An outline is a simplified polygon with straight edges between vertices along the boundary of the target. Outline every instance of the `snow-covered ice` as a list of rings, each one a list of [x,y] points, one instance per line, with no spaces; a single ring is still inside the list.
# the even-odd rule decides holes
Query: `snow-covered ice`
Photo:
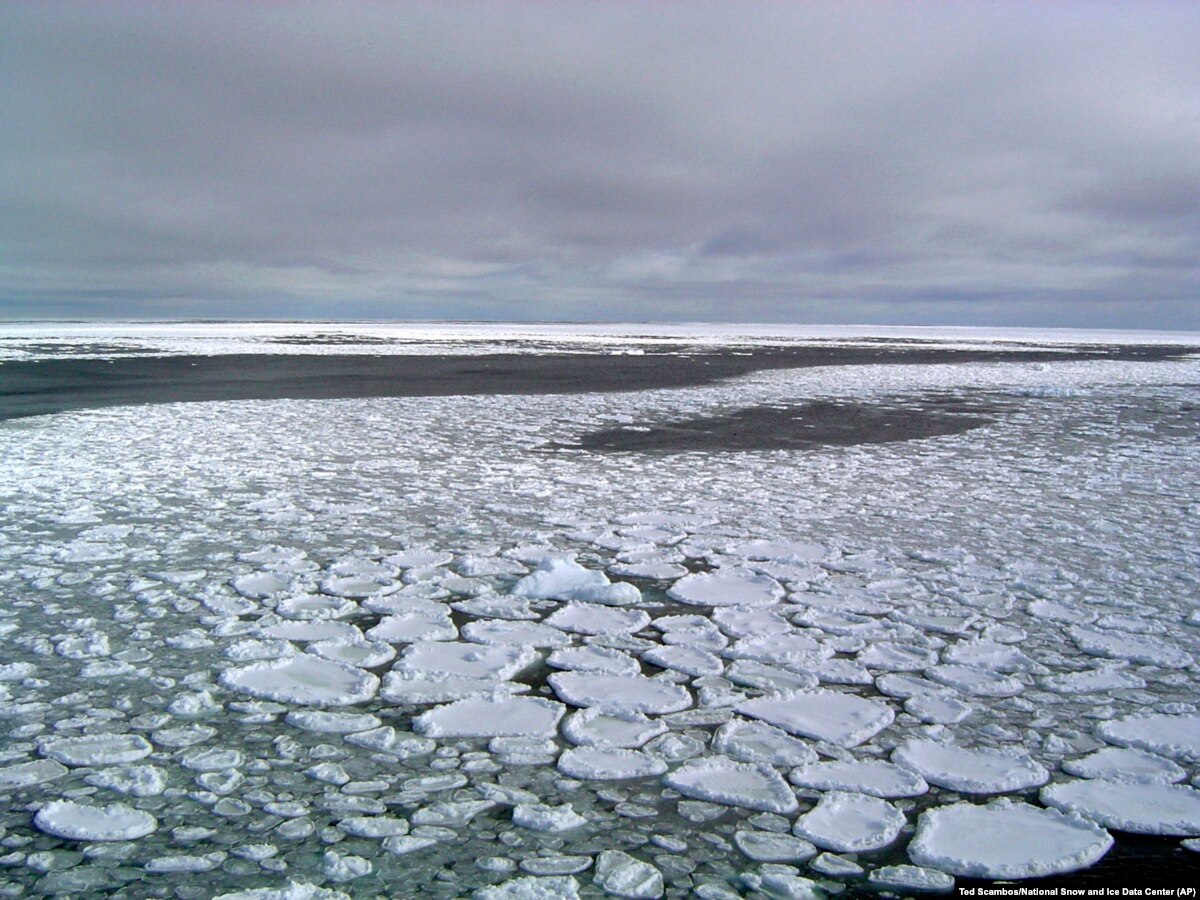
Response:
[[[1108,779],[1088,779],[1047,785],[1040,791],[1040,798],[1047,805],[1066,812],[1079,814],[1115,830],[1147,834],[1191,836],[1200,835],[1200,792],[1190,786]]]
[[[792,734],[813,738],[846,747],[851,747],[864,742],[891,724],[895,715],[894,710],[880,702],[837,691],[826,690],[795,692],[752,699],[736,706],[737,711],[745,715],[762,720]]]
[[[663,777],[665,783],[687,797],[763,811],[784,814],[794,812],[798,807],[796,798],[781,776],[771,767],[737,762],[721,757],[709,757],[687,763]]]
[[[1021,750],[1013,748],[1002,749],[968,748],[921,739],[909,739],[892,753],[892,761],[918,773],[929,783],[965,793],[980,794],[998,794],[1036,787],[1045,783],[1050,777],[1046,768]]]
[[[157,819],[152,815],[125,804],[115,803],[104,806],[94,806],[66,800],[57,800],[44,805],[34,816],[33,823],[39,830],[54,836],[77,841],[126,841],[138,839],[154,832],[158,826]]]

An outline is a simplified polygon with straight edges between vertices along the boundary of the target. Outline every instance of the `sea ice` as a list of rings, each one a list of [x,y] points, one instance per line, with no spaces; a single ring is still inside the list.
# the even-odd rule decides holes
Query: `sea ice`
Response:
[[[521,579],[513,586],[512,592],[515,596],[531,599],[578,600],[611,605],[628,605],[641,601],[641,594],[635,586],[624,582],[612,583],[603,572],[586,569],[573,560],[559,557],[548,557],[539,562],[535,571]]]
[[[1127,781],[1150,783],[1173,783],[1181,781],[1186,777],[1186,771],[1170,760],[1159,756],[1127,748],[1110,747],[1098,751],[1080,759],[1064,760],[1061,767],[1070,774],[1083,778],[1117,779]]]
[[[412,643],[422,641],[430,642],[455,640],[458,635],[457,628],[451,620],[448,608],[436,614],[420,613],[390,615],[386,616],[366,632],[366,637],[372,641],[395,643]]]
[[[547,658],[547,664],[554,668],[619,675],[631,675],[640,673],[641,667],[638,661],[622,651],[595,645],[569,646],[555,651]]]
[[[714,749],[742,762],[758,763],[776,766],[799,766],[814,762],[817,758],[816,752],[806,743],[773,726],[763,722],[740,719],[732,719],[718,729],[713,741]]]
[[[52,759],[40,759],[8,766],[0,767],[0,789],[13,790],[29,787],[58,779],[67,774],[69,770],[59,762]]]
[[[636,748],[667,731],[667,726],[660,721],[649,719],[640,713],[631,712],[617,713],[606,712],[599,708],[593,707],[574,712],[563,721],[562,730],[564,737],[576,745],[622,748]]]
[[[379,686],[379,677],[360,669],[308,655],[302,655],[278,661],[259,662],[242,668],[227,669],[221,674],[220,681],[225,687],[265,699],[311,706],[341,706],[365,702],[375,696]]]
[[[474,900],[578,900],[578,882],[573,877],[567,875],[541,877],[529,876],[508,880],[502,884],[479,889],[473,895]]]
[[[860,793],[833,791],[823,795],[814,809],[798,818],[793,827],[794,834],[824,849],[842,852],[868,852],[886,847],[895,840],[906,821],[903,812],[881,798]]]
[[[955,881],[952,876],[935,869],[908,865],[891,865],[872,870],[868,876],[868,885],[879,891],[944,892],[954,889]]]
[[[327,660],[359,668],[369,669],[384,665],[395,657],[396,651],[390,644],[380,641],[349,642],[345,641],[317,641],[306,646],[306,651]]]
[[[721,674],[725,666],[717,656],[704,650],[687,646],[664,646],[647,651],[641,656],[644,661],[663,668],[677,671],[696,677]]]
[[[124,804],[116,803],[101,807],[82,804],[71,801],[57,800],[44,805],[34,817],[34,824],[39,830],[60,838],[82,841],[131,841],[145,836],[157,830],[158,822],[153,815]]]
[[[1138,714],[1100,723],[1097,727],[1097,734],[1106,742],[1120,746],[1130,747],[1190,762],[1200,760],[1200,715]]]
[[[588,820],[574,811],[570,803],[557,806],[542,804],[519,804],[513,807],[512,819],[514,823],[530,830],[555,833],[574,829],[587,824]]]
[[[783,814],[794,812],[799,808],[795,796],[781,776],[772,767],[741,763],[722,757],[707,757],[686,764],[663,777],[664,783],[687,797],[768,812]]]
[[[1151,637],[1135,636],[1125,632],[1104,632],[1084,626],[1074,626],[1069,629],[1069,634],[1079,648],[1086,654],[1113,659],[1122,659],[1137,663],[1172,668],[1184,668],[1192,665],[1193,657],[1173,645]]]
[[[825,741],[845,747],[852,747],[869,739],[892,723],[895,715],[891,708],[879,702],[836,691],[818,689],[813,691],[801,691],[757,698],[738,705],[735,709],[742,714],[765,721],[790,733]]]
[[[1191,836],[1200,835],[1200,791],[1187,786],[1106,779],[1092,779],[1047,785],[1040,792],[1041,802],[1065,812],[1077,813],[1115,830],[1145,834]]]
[[[551,737],[557,733],[557,725],[565,710],[561,704],[539,698],[512,697],[488,698],[477,697],[460,700],[425,712],[413,719],[413,727],[418,733],[431,737],[465,737],[532,736]]]
[[[661,759],[638,750],[591,746],[568,749],[559,756],[557,763],[558,770],[571,777],[587,780],[616,780],[657,776],[667,771],[667,764]]]
[[[917,772],[931,784],[965,793],[980,794],[1004,793],[1040,786],[1049,780],[1049,773],[1044,767],[1020,750],[969,749],[929,740],[909,739],[892,752],[892,761]]]
[[[812,789],[856,792],[884,798],[897,798],[918,796],[926,793],[929,787],[924,778],[910,769],[880,760],[849,760],[843,761],[815,762],[793,769],[788,778],[795,785]]]
[[[650,616],[644,610],[619,609],[597,604],[572,602],[563,606],[547,619],[545,624],[564,631],[587,635],[602,634],[629,634],[639,631],[650,623]]]
[[[932,667],[924,672],[927,678],[969,694],[988,697],[1011,697],[1020,694],[1024,689],[1024,685],[1019,678],[984,669],[979,669],[968,666],[952,664],[945,664]]]
[[[442,642],[432,641],[412,645],[405,650],[393,670],[418,675],[457,676],[465,678],[506,680],[537,662],[539,658],[537,651],[530,647],[509,644],[487,645],[465,642]]]
[[[676,582],[668,591],[668,596],[677,601],[691,605],[713,607],[735,606],[758,607],[770,606],[782,599],[784,591],[781,585],[771,577],[748,570],[733,569],[714,572],[687,575]]]
[[[740,830],[734,834],[734,842],[744,855],[753,860],[761,862],[795,863],[806,861],[816,855],[817,849],[811,842],[790,835],[772,832]]]
[[[560,630],[548,624],[525,621],[495,621],[477,620],[465,625],[462,630],[462,637],[471,642],[486,644],[502,644],[519,645],[538,648],[559,648],[570,644],[570,638]]]
[[[636,900],[653,900],[662,896],[664,889],[663,876],[658,869],[619,850],[604,850],[598,855],[595,865],[594,884],[611,896]]]
[[[909,857],[920,866],[930,867],[958,876],[989,879],[1017,879],[1043,877],[1086,868],[1100,859],[1112,847],[1113,839],[1105,830],[1081,818],[1067,816],[1055,810],[1038,808],[1025,803],[1002,799],[983,805],[960,803],[928,810],[919,816],[917,834],[907,849]]]
[[[572,705],[582,707],[598,707],[611,712],[636,712],[654,714],[670,713],[685,709],[692,705],[692,697],[686,689],[670,682],[638,675],[610,675],[568,671],[551,674],[547,680],[559,698]]]
[[[49,736],[37,740],[38,753],[70,766],[98,766],[130,763],[149,755],[154,749],[147,740],[139,735],[125,734],[99,734],[69,737]]]

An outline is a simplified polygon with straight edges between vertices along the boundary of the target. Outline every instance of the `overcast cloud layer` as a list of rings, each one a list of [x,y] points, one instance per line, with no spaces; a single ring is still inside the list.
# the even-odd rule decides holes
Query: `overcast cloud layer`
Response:
[[[773,3],[71,4],[37,3],[0,6],[0,316],[580,319],[1015,324],[1200,328],[1200,4],[1011,3],[834,5]]]

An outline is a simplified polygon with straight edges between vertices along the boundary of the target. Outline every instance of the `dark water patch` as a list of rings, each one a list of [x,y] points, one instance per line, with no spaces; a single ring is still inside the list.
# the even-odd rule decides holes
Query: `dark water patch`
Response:
[[[717,452],[806,449],[824,446],[851,446],[886,443],[957,434],[991,423],[1004,406],[997,401],[968,398],[952,394],[926,394],[911,398],[879,402],[817,401],[791,405],[763,405],[744,408],[727,414],[598,430],[581,435],[576,443],[555,445],[555,449],[579,449],[597,452],[632,452],[673,453],[694,451]]]

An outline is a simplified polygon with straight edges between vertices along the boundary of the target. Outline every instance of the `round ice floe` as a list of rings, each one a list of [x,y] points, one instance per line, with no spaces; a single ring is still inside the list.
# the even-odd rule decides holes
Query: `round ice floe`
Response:
[[[307,655],[301,655],[283,660],[257,663],[245,667],[224,670],[220,677],[221,684],[230,689],[265,699],[311,706],[340,706],[364,702],[375,696],[379,686],[379,679],[373,674],[353,667]]]
[[[1200,834],[1200,791],[1183,785],[1144,783],[1106,779],[1094,779],[1047,785],[1040,793],[1041,802],[1066,812],[1077,813],[1115,830],[1146,834],[1191,836]]]
[[[688,570],[680,564],[662,560],[614,564],[609,567],[609,571],[620,576],[664,581],[669,580],[674,580],[686,575]]]
[[[255,572],[235,577],[231,583],[232,588],[247,599],[263,599],[290,588],[293,580],[287,576],[271,572]]]
[[[0,767],[0,789],[14,790],[48,782],[62,777],[68,773],[68,769],[58,761],[47,759],[42,759],[18,764]]]
[[[323,593],[341,598],[359,599],[392,593],[400,589],[402,585],[391,578],[386,576],[350,575],[326,578],[320,583],[320,588]]]
[[[261,640],[256,638],[238,641],[226,648],[224,654],[227,658],[236,662],[245,662],[268,659],[275,659],[294,655],[298,652],[296,646],[289,641],[278,639]]]
[[[720,675],[725,667],[718,657],[704,650],[687,646],[663,646],[646,652],[641,656],[644,661],[660,667],[677,671],[693,676]]]
[[[348,642],[344,641],[319,641],[308,645],[306,651],[322,658],[358,668],[374,668],[390,662],[396,655],[395,648],[390,644],[379,641]]]
[[[385,557],[384,562],[389,565],[401,568],[424,568],[445,565],[453,561],[453,554],[443,551],[414,549],[396,553]]]
[[[434,673],[422,674],[394,670],[385,674],[379,695],[386,701],[396,704],[422,704],[441,703],[473,697],[520,693],[529,689],[527,685],[497,680],[491,677],[475,678]]]
[[[453,641],[458,635],[457,629],[450,617],[448,609],[433,615],[421,613],[384,616],[379,623],[368,630],[366,635],[370,640],[396,643],[407,643],[423,641]]]
[[[589,780],[616,780],[659,776],[667,770],[667,764],[661,759],[638,750],[595,747],[580,747],[566,750],[558,758],[557,769],[570,777]]]
[[[551,737],[556,734],[558,721],[566,711],[562,704],[539,698],[511,697],[488,698],[472,697],[437,707],[418,716],[413,721],[413,727],[418,733],[431,737],[490,737],[513,736]]]
[[[715,735],[713,745],[714,749],[742,762],[765,764],[775,766],[795,766],[815,762],[817,758],[815,751],[804,742],[765,722],[732,719],[720,728]]]
[[[1039,786],[1050,780],[1048,771],[1021,750],[969,749],[928,740],[908,739],[892,753],[892,761],[917,772],[931,784],[965,793],[984,794],[1004,793]]]
[[[41,808],[34,817],[34,825],[41,831],[60,838],[82,841],[131,841],[145,836],[157,830],[158,822],[153,815],[120,803],[99,807],[61,800],[49,803]]]
[[[794,563],[814,562],[823,559],[829,552],[824,546],[814,543],[799,542],[780,540],[756,540],[734,546],[727,551],[733,556],[739,556],[749,560]]]
[[[834,650],[806,635],[782,629],[776,632],[740,638],[723,654],[733,660],[750,660],[790,668],[813,669],[833,655]]]
[[[897,798],[918,796],[927,792],[929,787],[924,778],[910,769],[880,760],[850,760],[844,761],[816,762],[793,769],[788,778],[795,785],[813,789],[847,791],[885,798]]]
[[[1180,715],[1155,714],[1126,716],[1120,719],[1102,722],[1097,728],[1097,732],[1102,739],[1112,744],[1134,748],[1187,761],[1200,760],[1200,715]]]
[[[792,734],[823,740],[845,747],[855,746],[871,738],[894,720],[894,712],[890,707],[879,702],[832,690],[813,690],[756,698],[738,705],[736,711],[779,727]]]
[[[623,605],[640,601],[641,595],[635,586],[624,583],[611,583],[603,572],[586,569],[573,560],[551,557],[539,562],[535,571],[521,579],[513,586],[512,593],[517,596],[532,599],[582,600],[613,605]]]
[[[569,671],[555,673],[549,676],[549,683],[559,698],[572,705],[583,707],[596,707],[615,712],[625,711],[658,714],[680,711],[692,706],[692,697],[686,689],[670,682],[638,675],[609,675]]]
[[[1103,668],[1048,676],[1041,679],[1042,686],[1057,693],[1081,693],[1104,692],[1126,689],[1139,689],[1145,686],[1145,680],[1135,674],[1114,666],[1107,666]],[[1119,667],[1126,663],[1119,663]]]
[[[469,678],[507,679],[535,663],[540,657],[534,648],[514,645],[485,645],[463,642],[427,642],[412,645],[406,649],[396,667],[398,671],[419,675],[451,675]]]
[[[501,620],[503,621],[475,621],[465,625],[461,631],[462,637],[471,642],[486,644],[511,644],[542,648],[558,648],[570,644],[570,638],[558,629],[543,623]]]
[[[1127,781],[1149,783],[1176,783],[1186,778],[1186,771],[1169,759],[1131,749],[1110,747],[1096,752],[1081,759],[1066,760],[1061,764],[1064,771],[1081,778],[1117,779]]]
[[[948,663],[1005,672],[1034,671],[1042,667],[1016,647],[990,640],[981,639],[958,642],[944,651],[943,658]]]
[[[871,871],[868,876],[868,885],[878,890],[910,892],[940,892],[953,890],[955,882],[952,876],[935,869],[906,865],[890,865]]]
[[[926,678],[972,695],[992,697],[1009,697],[1019,695],[1024,689],[1024,684],[1014,676],[1000,674],[996,672],[960,665],[949,664],[932,667],[925,672]]]
[[[990,879],[1016,879],[1042,877],[1087,868],[1100,859],[1112,846],[1113,840],[1106,831],[1090,822],[1058,812],[1008,800],[997,800],[985,805],[961,803],[928,810],[919,817],[917,835],[906,850],[915,863],[959,876]]]
[[[40,754],[70,766],[97,766],[130,763],[148,756],[153,749],[150,743],[141,735],[123,734],[100,734],[73,737],[51,736],[38,739],[37,746]]]
[[[123,766],[108,768],[89,774],[85,779],[88,784],[139,797],[156,796],[163,793],[167,787],[166,773],[160,768],[149,765],[140,766]]]
[[[1192,664],[1192,657],[1174,645],[1149,637],[1132,635],[1125,632],[1105,632],[1082,626],[1074,626],[1069,629],[1070,637],[1082,651],[1090,655],[1170,668],[1184,668]]]
[[[587,708],[571,714],[563,723],[562,730],[564,737],[574,744],[618,748],[636,748],[667,731],[667,726],[660,721],[652,720],[637,712],[609,713],[597,708]]]
[[[772,832],[739,830],[734,834],[734,842],[744,855],[752,860],[762,862],[796,863],[810,859],[818,853],[816,847],[808,841],[789,835]]]
[[[840,852],[866,852],[883,848],[895,840],[906,821],[904,813],[883,799],[861,793],[834,791],[823,795],[814,809],[797,819],[793,827],[794,834],[824,849]]]
[[[916,645],[891,642],[875,642],[857,655],[858,662],[868,668],[890,672],[921,671],[937,663],[937,655],[930,649]]]
[[[1095,612],[1073,604],[1039,599],[1030,602],[1027,607],[1028,612],[1036,618],[1071,624],[1088,624],[1094,621],[1098,617]]]
[[[904,702],[905,711],[924,722],[932,724],[953,724],[961,721],[976,711],[976,707],[955,697],[932,694],[917,694]]]
[[[311,621],[284,621],[262,627],[259,632],[264,637],[298,641],[344,640],[351,641],[363,641],[362,632],[354,625],[343,622],[328,620],[313,620]]]
[[[715,608],[712,613],[711,621],[725,634],[733,638],[746,638],[795,632],[787,620],[775,610],[764,608],[752,608],[744,606],[727,606]]]
[[[687,797],[757,810],[782,814],[794,813],[798,808],[796,797],[781,776],[771,767],[740,763],[721,757],[708,757],[688,763],[664,777],[664,783]]]
[[[726,668],[725,677],[735,684],[751,687],[771,693],[810,690],[817,687],[819,683],[817,676],[810,672],[798,672],[751,660],[736,660]]]
[[[475,900],[541,900],[578,900],[578,881],[569,875],[540,877],[528,876],[509,880],[499,885],[479,889],[472,895]]]
[[[601,634],[629,634],[640,630],[650,623],[650,616],[644,610],[617,609],[597,604],[571,602],[559,609],[546,620],[546,624],[563,631],[588,635]]]
[[[358,609],[357,604],[352,600],[318,594],[290,594],[279,600],[275,607],[276,614],[289,619],[306,620],[337,619],[348,615]]]
[[[288,724],[314,733],[348,734],[365,731],[379,727],[381,723],[379,718],[371,714],[321,711],[315,710],[294,710],[287,713],[285,720]]]
[[[642,668],[637,660],[622,651],[593,645],[567,647],[554,651],[547,659],[547,664],[554,668],[610,674],[639,674]]]
[[[783,587],[771,577],[748,570],[733,569],[713,572],[688,575],[676,582],[668,591],[668,596],[677,601],[691,605],[716,607],[733,606],[760,607],[773,605],[783,597]]]

